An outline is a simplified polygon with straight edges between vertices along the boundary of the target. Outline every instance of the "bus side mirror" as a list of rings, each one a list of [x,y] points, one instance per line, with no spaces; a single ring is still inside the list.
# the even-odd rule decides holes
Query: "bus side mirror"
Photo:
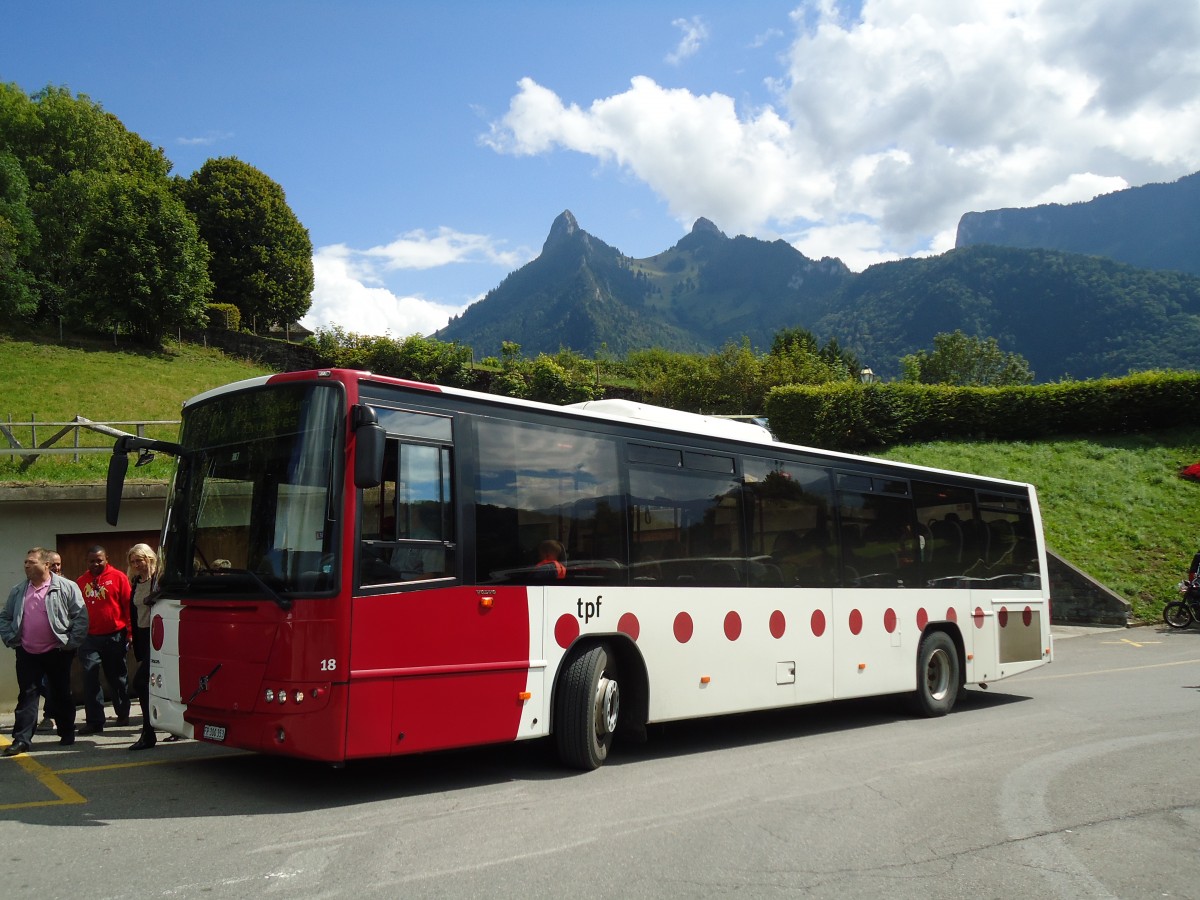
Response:
[[[123,436],[116,441],[109,463],[107,476],[105,514],[106,520],[110,526],[116,526],[118,519],[122,498],[124,482],[129,463]]]
[[[365,405],[356,405],[353,410],[353,429],[355,433],[355,487],[363,489],[378,487],[382,482],[385,445],[385,430],[378,422],[374,409]]]

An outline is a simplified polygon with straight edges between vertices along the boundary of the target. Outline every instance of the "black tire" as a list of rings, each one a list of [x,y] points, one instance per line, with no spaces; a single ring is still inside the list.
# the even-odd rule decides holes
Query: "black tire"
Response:
[[[943,716],[950,712],[956,701],[961,681],[961,665],[957,649],[952,639],[945,632],[935,631],[928,634],[923,638],[918,649],[917,664],[917,687],[912,698],[913,709],[920,715],[931,717]]]
[[[607,758],[618,722],[620,697],[614,659],[607,646],[599,645],[586,650],[569,662],[561,674],[555,700],[554,730],[560,759],[565,765],[589,771],[600,767]]]
[[[1168,602],[1164,607],[1163,616],[1165,623],[1173,629],[1180,629],[1187,628],[1193,620],[1193,614],[1187,602],[1177,600]]]

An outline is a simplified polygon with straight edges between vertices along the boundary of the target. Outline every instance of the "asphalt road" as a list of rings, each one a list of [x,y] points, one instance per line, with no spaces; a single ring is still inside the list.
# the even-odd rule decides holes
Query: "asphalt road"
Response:
[[[135,754],[126,751],[138,728],[114,730],[61,751],[49,735],[27,756],[0,759],[0,878],[5,898],[216,898],[285,894],[289,897],[574,897],[1098,898],[1200,898],[1200,627],[1176,634],[1153,628],[1056,633],[1056,663],[982,691],[971,688],[952,715],[934,720],[911,719],[894,699],[858,701],[655,728],[645,745],[620,747],[604,768],[587,775],[560,770],[546,741],[353,765],[341,770],[182,742]]]

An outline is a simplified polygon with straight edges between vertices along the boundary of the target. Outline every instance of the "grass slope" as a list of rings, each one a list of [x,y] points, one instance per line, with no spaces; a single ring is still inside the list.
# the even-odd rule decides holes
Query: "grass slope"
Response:
[[[269,373],[268,369],[193,345],[183,345],[161,352],[113,351],[111,342],[72,340],[69,347],[29,338],[14,339],[0,335],[0,412],[0,422],[68,422],[78,414],[95,422],[178,421],[183,400],[224,383]],[[0,483],[102,481],[107,468],[108,454],[84,454],[76,464],[70,455],[42,456],[25,471],[21,471],[21,457],[0,456]],[[164,458],[129,474],[131,478],[168,478],[172,463]],[[112,447],[112,438],[81,429],[79,445]],[[176,439],[178,426],[147,427],[146,436]],[[31,428],[13,428],[14,435],[24,448],[34,445]],[[43,443],[59,429],[47,426],[37,427],[37,444]],[[53,446],[72,447],[72,438],[69,434]],[[0,439],[0,448],[8,448],[8,442]],[[116,425],[127,432],[134,429]]]
[[[1200,460],[1200,428],[1189,427],[1153,434],[1008,443],[934,443],[896,447],[880,455],[895,460],[1028,482],[1037,485],[1048,545],[1058,553],[1131,601],[1139,618],[1155,619],[1183,573],[1200,539],[1200,484],[1180,480],[1175,474],[1183,466]],[[188,344],[160,353],[114,352],[102,342],[69,346],[0,337],[0,421],[66,421],[79,414],[95,421],[177,420],[182,400],[215,386],[268,372],[263,368]],[[103,481],[109,455],[90,453],[74,464],[69,456],[43,456],[24,473],[17,458],[0,457],[0,483]],[[130,476],[152,479],[169,477],[171,460],[160,459]],[[111,446],[111,439],[84,431],[86,446]],[[168,425],[148,434],[173,439],[177,429]],[[39,427],[38,442],[47,439],[54,429]],[[27,430],[16,437],[29,447]]]

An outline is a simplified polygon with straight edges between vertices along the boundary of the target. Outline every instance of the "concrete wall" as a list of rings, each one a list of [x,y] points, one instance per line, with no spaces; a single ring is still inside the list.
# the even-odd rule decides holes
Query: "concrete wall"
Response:
[[[105,545],[112,564],[123,570],[127,548],[148,532],[160,532],[167,488],[165,483],[147,484],[126,483],[118,527],[110,527],[104,519],[104,485],[28,485],[0,487],[0,586],[2,603],[12,586],[25,580],[23,563],[27,549],[36,546],[55,548],[79,535],[88,535],[89,539]],[[11,713],[15,707],[17,694],[14,651],[0,647],[0,713]],[[75,578],[85,569],[78,560],[72,565],[64,553],[64,576]]]
[[[1059,624],[1078,624],[1128,626],[1132,620],[1131,604],[1082,571],[1053,553],[1048,553],[1048,566],[1051,584],[1051,598],[1052,622]]]

